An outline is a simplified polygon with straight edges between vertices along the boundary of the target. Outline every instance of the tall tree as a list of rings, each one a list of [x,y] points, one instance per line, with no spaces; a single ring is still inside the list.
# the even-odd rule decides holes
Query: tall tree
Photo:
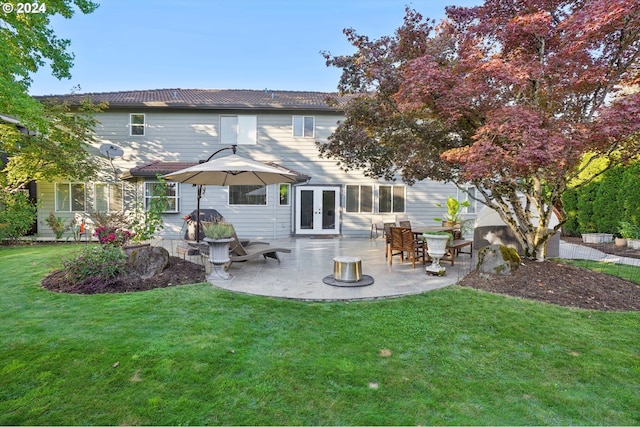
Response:
[[[0,16],[0,113],[16,117],[28,128],[46,132],[48,124],[42,113],[43,106],[28,94],[32,79],[31,75],[47,64],[51,67],[52,74],[59,79],[71,77],[70,70],[73,65],[74,56],[69,50],[70,40],[58,38],[55,34],[50,22],[51,17],[58,15],[68,19],[78,10],[85,14],[92,13],[99,5],[89,0],[48,0],[40,3],[29,3],[29,6],[39,7],[26,9],[34,13],[19,13],[12,2],[6,3],[14,8],[4,9]]]
[[[6,192],[16,192],[31,180],[49,180],[62,177],[81,179],[90,176],[94,170],[94,164],[84,149],[92,141],[90,132],[95,122],[92,114],[100,108],[86,103],[72,116],[68,106],[38,100],[30,96],[28,91],[32,81],[31,75],[48,63],[54,76],[61,79],[71,77],[70,70],[73,64],[73,54],[68,51],[70,40],[57,38],[50,24],[50,18],[56,15],[71,18],[77,10],[85,14],[93,12],[99,5],[89,0],[48,0],[41,3],[29,3],[25,14],[14,8],[18,3],[6,3],[0,16],[0,114],[15,118],[21,124],[17,128],[13,122],[0,122],[0,152],[4,152],[9,159],[8,165],[0,164],[0,189]]]
[[[589,162],[580,162],[586,153],[606,159],[607,168],[628,160],[640,152],[640,94],[632,89],[640,83],[640,4],[635,0],[485,0],[483,5],[469,8],[447,7],[447,18],[437,25],[407,8],[403,26],[393,35],[372,41],[350,29],[344,32],[357,51],[348,57],[325,54],[328,65],[344,69],[338,88],[343,92],[356,94],[345,109],[346,117],[326,144],[318,146],[322,155],[339,159],[345,169],[363,167],[368,175],[390,177],[399,172],[407,182],[428,178],[475,184],[483,198],[479,200],[497,211],[525,249],[526,255],[542,261],[546,256],[546,243],[561,225],[549,230],[553,209],[561,206],[561,195],[582,169],[589,167]]]

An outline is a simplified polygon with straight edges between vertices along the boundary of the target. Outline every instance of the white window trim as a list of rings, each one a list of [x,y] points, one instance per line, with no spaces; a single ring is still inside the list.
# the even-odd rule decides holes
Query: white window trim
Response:
[[[347,211],[347,200],[345,199],[345,208],[345,212],[352,214],[360,213],[368,215],[374,213],[375,207],[375,193],[374,195],[375,190],[374,185],[370,184],[345,184],[345,198],[348,196],[348,187],[358,187],[358,211]],[[371,202],[370,211],[362,211],[362,187],[369,187],[371,192]]]
[[[266,185],[264,186],[265,190],[265,203],[263,204],[232,204],[230,198],[231,198],[231,194],[230,187],[232,186],[227,186],[228,191],[227,192],[227,206],[230,207],[236,207],[240,206],[240,207],[244,206],[249,207],[265,207],[269,205],[269,186],[271,185]],[[235,185],[238,186],[242,186],[240,185]]]
[[[315,138],[315,132],[316,128],[315,123],[315,116],[305,116],[296,115],[292,116],[292,136],[296,138],[308,138],[310,139]],[[304,123],[306,118],[310,118],[313,120],[312,135],[310,136],[305,136],[304,133]],[[296,118],[301,118],[302,122],[302,134],[300,135],[296,135],[295,130],[295,122]]]
[[[106,203],[107,201],[107,212],[115,212],[120,211],[124,209],[124,184],[120,183],[108,182],[94,182],[93,185],[93,194],[94,204],[93,208],[97,210],[97,195],[96,186],[106,185],[108,190],[107,198]],[[111,209],[111,188],[116,186],[120,186],[121,200],[123,204],[122,209]]]
[[[146,118],[146,114],[142,113],[130,113],[129,128],[130,134],[128,135],[138,137],[145,136],[146,134],[146,129],[147,123]],[[143,118],[143,123],[141,124],[134,124],[132,118],[133,115],[142,116]],[[134,134],[133,132],[133,128],[135,127],[141,127],[144,133],[140,134]]]
[[[220,144],[229,145],[257,145],[258,138],[257,137],[257,115],[236,115],[224,114],[219,116],[219,125],[220,133],[219,140]],[[223,126],[222,122],[225,117],[230,118],[236,118],[236,123],[234,131],[235,135],[234,140],[223,140],[222,130]]]
[[[376,209],[377,211],[376,213],[382,214],[407,213],[407,185],[382,184],[378,185]],[[380,212],[380,187],[391,187],[391,202],[390,200],[391,212]],[[403,211],[397,211],[393,210],[394,205],[393,202],[394,187],[403,187],[403,191],[404,209]]]
[[[59,183],[54,183],[54,196],[55,212],[87,212],[87,187],[86,183],[82,182],[63,182]],[[76,184],[83,185],[83,200],[84,210],[73,210],[72,201],[72,195],[71,186]],[[69,193],[68,210],[58,210],[58,186],[63,185],[68,186]]]
[[[175,196],[166,196],[170,199],[175,199],[175,209],[171,210],[166,210],[162,213],[178,213],[180,210],[180,183],[176,182],[168,182],[165,184],[171,185],[175,185]],[[144,209],[147,210],[148,206],[147,200],[155,196],[151,196],[147,197],[147,184],[160,184],[160,181],[144,181],[143,186],[143,201]]]
[[[282,183],[278,185],[278,206],[291,206],[291,194],[292,188],[291,184],[287,183]],[[288,187],[288,200],[286,204],[281,203],[280,198],[280,188],[283,184],[284,185]]]

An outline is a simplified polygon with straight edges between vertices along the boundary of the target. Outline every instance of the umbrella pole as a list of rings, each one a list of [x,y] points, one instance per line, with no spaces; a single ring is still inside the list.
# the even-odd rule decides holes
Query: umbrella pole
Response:
[[[200,227],[200,201],[202,194],[202,185],[198,185],[197,188],[197,196],[196,217],[196,243],[199,243]]]
[[[200,201],[202,194],[202,187],[203,187],[200,183],[197,187],[197,195],[196,218],[196,243],[199,243],[200,227]],[[205,163],[211,160],[214,156],[223,151],[230,149],[233,151],[233,154],[236,154],[237,145],[235,144],[229,147],[225,147],[220,149],[215,152],[204,161],[200,161],[200,163]]]

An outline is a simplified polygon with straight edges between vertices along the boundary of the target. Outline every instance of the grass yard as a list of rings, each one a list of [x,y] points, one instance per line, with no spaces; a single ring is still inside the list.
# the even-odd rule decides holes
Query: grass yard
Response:
[[[455,286],[421,295],[389,300],[345,303],[308,303],[234,294],[199,284],[128,294],[75,295],[50,293],[38,285],[47,272],[59,267],[61,258],[79,248],[72,243],[0,249],[0,424],[21,425],[383,425],[450,424],[481,425],[639,425],[640,417],[640,314],[575,310],[495,295]]]

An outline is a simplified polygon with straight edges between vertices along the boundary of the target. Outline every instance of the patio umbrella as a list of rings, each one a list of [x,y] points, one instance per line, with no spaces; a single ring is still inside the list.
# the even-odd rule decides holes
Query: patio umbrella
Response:
[[[242,157],[236,154],[234,148],[234,154],[214,159],[165,175],[164,179],[185,183],[190,183],[198,186],[197,192],[196,223],[196,240],[199,241],[200,215],[200,201],[202,194],[202,185],[209,185],[225,186],[234,185],[265,185],[281,183],[296,183],[298,177],[291,171],[279,167],[267,165],[263,163]]]
[[[218,158],[187,168],[165,175],[164,178],[180,182],[202,185],[216,185],[220,186],[239,185],[266,185],[280,183],[296,183],[296,176],[291,171],[273,166],[232,154],[228,156]]]

